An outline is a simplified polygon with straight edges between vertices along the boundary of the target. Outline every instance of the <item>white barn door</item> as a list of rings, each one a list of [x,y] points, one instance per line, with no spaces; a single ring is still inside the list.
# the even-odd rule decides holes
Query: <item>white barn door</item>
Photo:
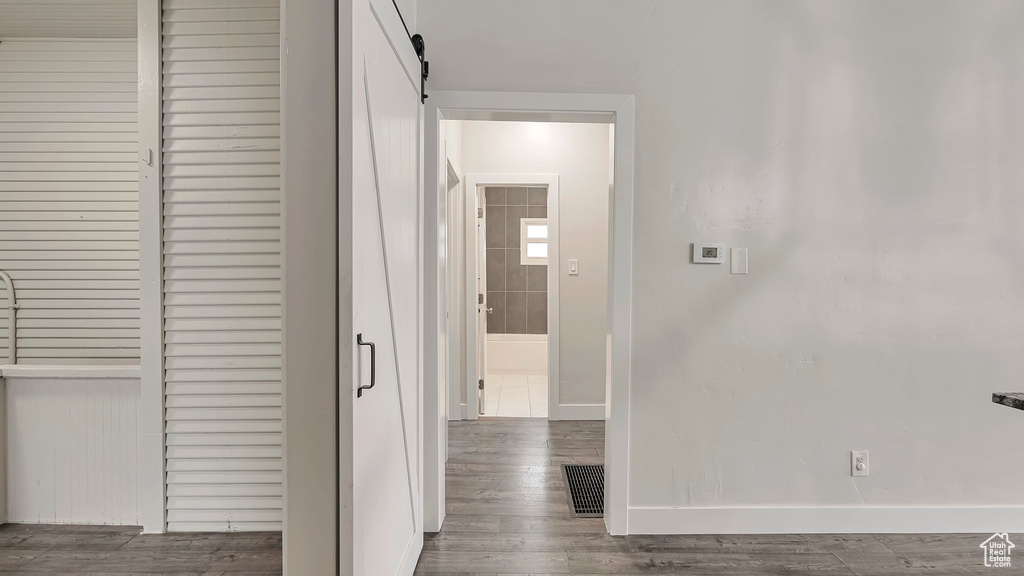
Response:
[[[353,366],[351,398],[341,403],[352,411],[339,417],[352,419],[352,573],[357,576],[394,576],[413,573],[423,543],[420,446],[419,293],[418,265],[420,248],[419,210],[421,115],[418,60],[392,3],[373,0],[356,0],[353,14],[352,111],[352,286]]]

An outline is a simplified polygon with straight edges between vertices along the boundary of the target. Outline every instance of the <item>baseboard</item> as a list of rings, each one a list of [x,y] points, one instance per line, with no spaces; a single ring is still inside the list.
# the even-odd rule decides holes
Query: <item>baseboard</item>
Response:
[[[995,507],[843,507],[821,508],[804,507],[780,508],[629,508],[627,520],[627,533],[632,534],[789,534],[812,533],[965,533],[1024,532],[1024,507],[999,506]]]
[[[559,404],[555,410],[549,410],[549,420],[605,420],[605,404]]]

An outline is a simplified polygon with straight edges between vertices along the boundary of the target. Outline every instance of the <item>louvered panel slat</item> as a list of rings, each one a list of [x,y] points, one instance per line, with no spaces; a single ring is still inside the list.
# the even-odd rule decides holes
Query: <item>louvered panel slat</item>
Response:
[[[136,339],[140,336],[139,329],[139,321],[135,318],[73,318],[51,319],[27,318],[19,322],[18,332],[19,338],[52,338],[61,337],[78,338],[101,337],[132,338]]]
[[[19,361],[29,364],[137,364],[139,356],[138,304],[139,284],[138,261],[137,52],[135,40],[8,40],[0,44],[0,268],[12,274],[21,304],[18,336]],[[6,332],[0,354],[7,356]]]
[[[52,260],[44,260],[22,261],[14,264],[8,269],[15,270],[95,270],[99,271],[108,270],[138,270],[137,264],[129,261],[111,260],[79,260],[56,259]],[[10,223],[0,222],[0,229]],[[21,313],[29,313],[24,308]],[[41,224],[61,224],[57,223],[38,223]],[[133,223],[137,227],[137,222]]]
[[[40,230],[26,230],[8,231],[0,230],[0,241],[30,240],[35,241],[97,241],[103,239],[137,242],[138,235],[137,231],[113,231],[109,230],[89,231],[62,231]]]
[[[281,379],[281,371],[273,369],[210,369],[200,370],[178,370],[168,371],[167,382],[235,382],[239,383],[254,382],[272,382],[279,383]]]
[[[168,383],[166,389],[168,395],[189,394],[195,395],[208,394],[278,394],[282,391],[280,383],[272,382],[244,382],[240,383],[232,382],[186,382],[182,383]]]
[[[184,151],[210,151],[243,149],[248,150],[280,150],[279,139],[272,137],[254,138],[220,139],[205,138],[201,139],[179,139],[164,142],[164,150],[169,152],[177,150]]]
[[[279,359],[281,351],[280,344],[221,344],[217,345],[209,344],[192,345],[188,344],[167,344],[166,349],[166,357],[171,358],[182,358],[195,359],[205,357],[244,357],[267,356]]]
[[[191,358],[168,358],[166,362],[166,368],[176,370],[232,368],[281,368],[281,362],[279,357],[239,357],[213,357]]]
[[[139,325],[139,318],[132,308],[123,310],[113,309],[98,310],[92,309],[64,309],[60,310],[19,310],[19,318],[24,324],[34,320],[64,321],[64,325],[68,320],[87,319],[91,324],[106,321],[110,322],[125,321],[137,326]]]
[[[167,422],[166,427],[167,434],[180,433],[196,434],[209,433],[237,433],[260,432],[282,432],[281,421],[269,420],[261,421],[201,421]],[[182,482],[173,482],[168,474],[168,483],[173,484]]]
[[[199,215],[280,215],[280,203],[274,200],[279,193],[274,190],[186,190],[169,192],[165,196],[165,208],[168,216]]]
[[[137,3],[133,0],[105,0],[101,2],[84,2],[80,0],[4,0],[3,17],[0,21],[0,37],[6,40],[18,38],[68,38],[77,40],[62,40],[54,42],[31,40],[22,41],[23,50],[52,50],[54,44],[64,44],[69,49],[106,51],[117,52],[120,44],[109,40],[85,41],[76,39],[89,38],[135,38],[137,34]]]
[[[210,306],[202,311],[205,317],[229,317],[237,312],[227,312],[226,316],[217,315],[217,310],[226,310],[228,305],[276,305],[281,303],[280,293],[269,293],[235,294],[200,294],[178,293],[165,295],[165,305],[177,307],[182,306]],[[270,314],[265,317],[277,317],[277,314]]]
[[[140,360],[133,358],[98,358],[86,356],[70,356],[59,358],[23,358],[19,357],[18,364],[37,366],[73,366],[94,365],[98,364],[106,366],[137,366]]]
[[[279,394],[274,393],[270,394],[197,395],[181,394],[168,394],[166,406],[170,408],[217,407],[281,407],[281,399]]]
[[[211,320],[205,319],[187,318],[183,319],[169,318],[165,320],[165,328],[167,332],[178,331],[227,331],[246,330],[271,332],[280,326],[280,317],[270,318],[222,318]]]
[[[257,34],[277,34],[280,30],[279,22],[269,21],[213,21],[209,22],[174,22],[164,23],[164,36],[212,35]]]
[[[37,61],[31,62],[7,60],[0,60],[0,73],[15,72],[72,72],[81,73],[85,72],[96,73],[100,72],[121,73],[131,73],[137,70],[137,64],[129,61],[87,62],[70,62],[66,61],[50,62],[41,62]]]
[[[224,497],[168,497],[168,510],[215,510],[224,508]],[[282,497],[249,497],[231,496],[230,502],[234,507],[256,510],[263,509],[272,510],[282,508]]]
[[[282,438],[280,434],[266,433],[262,434],[178,434],[168,435],[167,446],[280,446]]]
[[[195,485],[174,485],[168,488],[167,497],[181,497],[194,496],[199,497],[222,496],[234,497],[255,496],[280,496],[284,493],[280,486],[276,486],[272,484],[251,484],[217,485],[197,484]]]
[[[168,531],[173,532],[197,532],[220,531],[230,531],[245,532],[252,531],[256,532],[265,531],[282,531],[282,522],[245,522],[236,521],[232,522],[228,522],[226,528],[223,522],[168,522]]]
[[[164,0],[163,7],[163,226],[168,530],[219,530],[279,529],[281,512],[280,161],[280,86],[278,4],[276,0]]]
[[[109,61],[116,61],[137,62],[137,53],[120,50],[101,51],[83,50],[75,50],[71,47],[55,41],[49,45],[53,49],[21,50],[15,50],[13,46],[0,53],[0,60],[45,61],[65,61],[69,62],[82,61],[86,62]],[[12,44],[21,42],[16,40],[7,40]]]

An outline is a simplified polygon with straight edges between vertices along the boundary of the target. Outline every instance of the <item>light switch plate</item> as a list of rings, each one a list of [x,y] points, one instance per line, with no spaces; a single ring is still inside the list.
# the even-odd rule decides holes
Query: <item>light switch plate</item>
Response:
[[[733,274],[744,275],[749,273],[748,262],[748,249],[744,248],[733,248],[731,251],[731,273]]]
[[[568,274],[570,275],[579,275],[579,259],[568,259],[568,266],[569,269]]]

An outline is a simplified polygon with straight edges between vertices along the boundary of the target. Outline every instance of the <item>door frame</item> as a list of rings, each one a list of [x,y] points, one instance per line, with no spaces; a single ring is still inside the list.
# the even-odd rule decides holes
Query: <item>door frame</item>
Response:
[[[424,109],[424,215],[446,215],[446,209],[439,205],[446,202],[445,180],[442,176],[441,120],[490,120],[612,123],[614,180],[610,203],[609,281],[605,421],[605,523],[610,534],[621,535],[627,532],[629,469],[629,419],[631,340],[633,191],[634,167],[634,96],[627,94],[555,94],[547,93],[432,91]],[[447,425],[437,404],[444,390],[437,379],[428,376],[424,381],[424,478],[424,531],[438,532],[444,519],[445,447],[440,445]],[[438,246],[443,223],[430,216],[424,220],[424,298],[432,305],[424,307],[424,358],[427,363],[438,356],[438,294],[443,292]]]
[[[497,186],[545,186],[548,191],[547,215],[549,231],[548,277],[548,372],[548,420],[558,420],[557,408],[559,396],[559,276],[560,271],[559,250],[559,191],[557,174],[497,174],[471,173],[464,176],[466,191],[475,193],[480,187]],[[483,348],[486,354],[486,334],[478,334],[476,318],[476,299],[468,296],[465,300],[466,319],[463,328],[466,334],[467,352],[464,363],[467,376],[465,384],[467,395],[467,402],[461,415],[462,420],[477,420],[479,415],[475,407],[476,376],[478,360],[477,354],[470,353],[469,342],[476,343],[481,337],[484,342]],[[467,202],[467,216],[466,253],[476,253],[476,235],[468,233],[468,220],[476,208]],[[475,295],[475,286],[471,283],[475,272],[469,258],[466,262],[466,296]],[[467,192],[467,200],[471,195]]]
[[[449,315],[443,318],[444,337],[446,352],[445,367],[439,375],[442,395],[446,397],[447,405],[446,417],[451,421],[461,414],[461,388],[460,383],[464,362],[461,340],[463,315],[461,308],[463,296],[460,280],[465,267],[457,265],[464,261],[463,254],[465,250],[464,236],[465,232],[464,211],[459,209],[464,205],[464,181],[445,154],[446,204],[442,207],[446,210],[444,236],[446,240],[444,257],[442,261],[444,268],[444,289],[439,296],[446,301],[445,313]],[[442,437],[446,440],[446,428]],[[451,202],[454,196],[454,207]],[[449,285],[455,289],[448,289]]]

